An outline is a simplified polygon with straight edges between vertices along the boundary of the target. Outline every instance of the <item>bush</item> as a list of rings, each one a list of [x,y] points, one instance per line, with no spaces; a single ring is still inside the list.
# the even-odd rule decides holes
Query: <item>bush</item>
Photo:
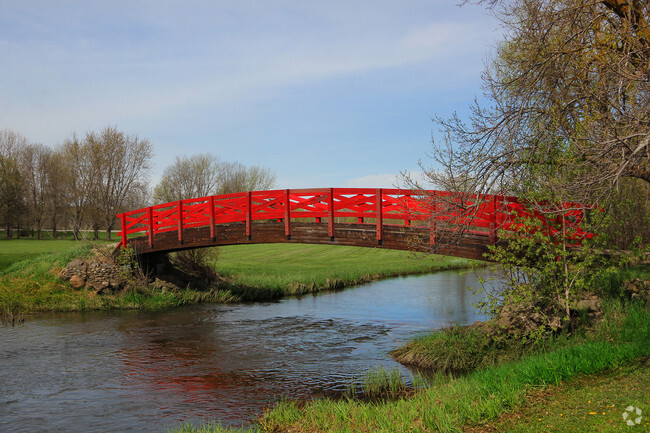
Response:
[[[216,271],[214,267],[219,255],[219,248],[196,248],[180,251],[170,254],[170,260],[173,266],[179,270],[193,277],[203,280],[208,284],[216,283],[219,279],[219,275]]]

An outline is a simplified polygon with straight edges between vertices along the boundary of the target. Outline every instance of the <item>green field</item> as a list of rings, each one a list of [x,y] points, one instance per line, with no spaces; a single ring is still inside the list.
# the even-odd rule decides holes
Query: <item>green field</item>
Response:
[[[49,239],[43,240],[37,240],[32,238],[8,239],[0,236],[0,273],[14,263],[27,259],[38,257],[44,254],[61,252],[70,250],[78,247],[81,242],[70,239],[64,240],[53,240]],[[101,244],[106,244],[106,241],[97,241]]]
[[[297,244],[259,244],[257,245],[241,245],[220,247],[219,258],[215,267],[220,274],[232,280],[238,285],[263,288],[285,292],[291,288],[304,287],[325,288],[337,284],[345,286],[393,276],[431,272],[436,270],[465,268],[477,262],[452,257],[428,256],[403,251],[341,246]]]

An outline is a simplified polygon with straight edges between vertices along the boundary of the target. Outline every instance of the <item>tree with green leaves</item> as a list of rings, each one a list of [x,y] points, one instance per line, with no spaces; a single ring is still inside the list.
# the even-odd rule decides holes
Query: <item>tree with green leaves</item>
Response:
[[[565,312],[569,320],[572,307],[583,292],[594,288],[586,281],[600,269],[583,253],[594,250],[572,248],[581,241],[586,245],[588,240],[575,240],[564,222],[568,211],[584,211],[593,230],[604,229],[609,209],[618,201],[620,188],[633,182],[640,194],[639,202],[647,207],[650,175],[650,4],[640,0],[479,0],[499,19],[504,28],[504,39],[498,46],[483,75],[484,102],[476,102],[467,121],[456,115],[448,119],[436,118],[443,138],[433,143],[434,168],[423,167],[428,180],[441,189],[471,193],[493,193],[519,196],[531,211],[542,215],[551,223],[535,230],[536,221],[527,221],[529,229],[493,251],[492,258],[516,273],[510,282],[511,295],[525,291],[542,307]],[[460,210],[471,215],[474,204],[461,198],[439,206],[443,211]]]

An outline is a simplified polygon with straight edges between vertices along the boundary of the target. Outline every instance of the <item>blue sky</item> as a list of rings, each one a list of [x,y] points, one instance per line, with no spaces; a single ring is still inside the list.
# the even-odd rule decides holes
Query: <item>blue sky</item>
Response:
[[[431,119],[435,115],[447,116],[456,111],[462,114],[481,91],[480,76],[485,60],[501,35],[496,21],[478,6],[457,7],[454,0],[351,1],[271,0],[100,1],[0,0],[0,129],[13,129],[32,141],[54,146],[72,135],[111,126],[150,140],[155,150],[153,181],[177,156],[208,152],[218,155],[222,160],[262,165],[276,172],[279,188],[328,187],[391,187],[400,171],[417,169],[418,158],[425,159],[437,130]]]

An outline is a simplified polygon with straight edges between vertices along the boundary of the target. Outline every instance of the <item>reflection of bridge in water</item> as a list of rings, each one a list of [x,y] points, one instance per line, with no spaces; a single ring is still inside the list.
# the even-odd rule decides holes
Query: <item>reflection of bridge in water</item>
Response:
[[[405,250],[429,251],[434,247],[436,253],[481,260],[489,245],[498,243],[497,231],[514,231],[521,226],[515,220],[519,217],[533,217],[542,220],[544,229],[549,229],[547,219],[530,211],[514,196],[463,194],[440,191],[415,192],[410,190],[354,188],[326,188],[322,189],[294,189],[248,192],[187,199],[131,211],[120,214],[122,246],[131,245],[138,255],[169,252],[187,249],[222,245],[268,243],[301,243],[345,245]],[[568,205],[563,217],[582,235],[588,235],[578,230],[583,218],[582,210],[571,210]],[[453,243],[440,242],[457,234]]]

